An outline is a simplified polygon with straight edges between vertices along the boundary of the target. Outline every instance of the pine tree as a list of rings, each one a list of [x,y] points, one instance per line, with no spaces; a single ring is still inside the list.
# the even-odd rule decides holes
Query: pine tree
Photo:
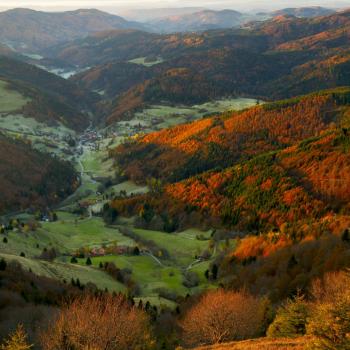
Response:
[[[9,338],[6,340],[4,344],[0,345],[0,349],[3,350],[27,350],[32,348],[32,345],[27,344],[27,336],[24,330],[23,325],[18,325],[16,330],[14,333],[10,334]]]
[[[283,305],[278,309],[275,319],[268,329],[267,334],[270,337],[276,338],[283,337],[297,337],[306,334],[306,325],[307,319],[309,312],[308,306],[303,296],[297,295],[294,299],[290,299]]]
[[[91,264],[92,266],[92,262],[90,257],[88,257],[86,261],[86,265],[90,266]]]

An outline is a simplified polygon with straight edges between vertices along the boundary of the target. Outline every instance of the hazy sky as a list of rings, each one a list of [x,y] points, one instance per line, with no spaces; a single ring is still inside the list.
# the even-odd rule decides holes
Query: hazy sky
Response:
[[[98,8],[103,10],[107,10],[111,12],[118,12],[118,9],[132,8],[173,7],[186,7],[195,6],[213,8],[217,9],[222,8],[228,8],[240,10],[263,9],[274,9],[286,7],[294,7],[318,5],[329,7],[350,7],[350,0],[337,0],[333,1],[325,0],[240,0],[45,0],[0,0],[0,9],[2,10],[17,7],[23,7],[50,11],[83,8]]]

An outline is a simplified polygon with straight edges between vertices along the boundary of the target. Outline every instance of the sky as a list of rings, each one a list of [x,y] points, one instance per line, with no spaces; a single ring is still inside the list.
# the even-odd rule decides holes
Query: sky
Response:
[[[350,7],[350,0],[337,0],[333,1],[325,0],[246,0],[45,0],[0,0],[0,10],[2,10],[19,7],[50,11],[54,11],[71,10],[81,8],[96,8],[114,13],[121,9],[163,8],[172,7],[190,7],[195,6],[216,9],[230,8],[242,11],[255,10],[265,10],[280,9],[286,7],[317,6],[318,5],[328,7]]]

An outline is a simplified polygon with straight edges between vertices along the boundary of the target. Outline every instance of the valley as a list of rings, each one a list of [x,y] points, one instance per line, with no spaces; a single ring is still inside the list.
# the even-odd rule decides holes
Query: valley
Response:
[[[162,305],[174,308],[178,299],[211,287],[215,287],[215,281],[209,282],[203,274],[209,269],[211,263],[220,252],[234,245],[234,239],[229,242],[213,241],[212,236],[213,231],[204,231],[194,228],[174,234],[158,231],[136,228],[134,222],[136,218],[129,219],[120,217],[111,225],[106,225],[102,217],[103,206],[114,196],[131,197],[149,192],[147,185],[137,185],[131,181],[125,180],[119,183],[113,181],[117,169],[109,155],[109,150],[114,148],[127,139],[145,133],[197,119],[204,115],[231,109],[237,110],[256,105],[256,99],[242,99],[221,100],[191,107],[167,106],[153,106],[141,112],[137,112],[131,120],[118,122],[111,128],[96,129],[91,126],[81,135],[64,127],[51,127],[20,115],[7,114],[0,119],[0,128],[3,132],[30,140],[34,148],[53,153],[61,158],[74,162],[76,169],[80,174],[80,185],[74,193],[53,209],[58,217],[54,222],[37,220],[33,214],[19,214],[15,217],[7,216],[7,220],[17,220],[23,222],[35,222],[35,228],[26,230],[15,229],[7,234],[7,242],[0,241],[0,257],[19,262],[25,269],[29,269],[38,275],[58,279],[67,283],[79,279],[82,284],[93,283],[101,290],[120,291],[130,290],[138,300],[148,301],[155,305]],[[122,271],[127,271],[130,281],[124,284],[113,278],[101,268],[101,264],[112,263]],[[91,265],[86,266],[86,258],[78,258],[76,263],[71,263],[72,256],[77,255],[91,256]],[[44,251],[55,250],[53,258],[43,260]],[[77,139],[73,148],[64,140]],[[139,252],[135,255],[134,250],[136,246]],[[48,141],[45,145],[45,135]],[[206,258],[200,258],[205,253]]]

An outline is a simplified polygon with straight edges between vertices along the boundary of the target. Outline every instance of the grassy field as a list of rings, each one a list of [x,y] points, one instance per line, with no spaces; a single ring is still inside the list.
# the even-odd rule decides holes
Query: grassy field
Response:
[[[8,88],[8,83],[2,80],[0,80],[0,113],[6,113],[18,110],[21,108],[31,100],[27,98],[21,94],[15,91]]]
[[[98,217],[92,217],[91,219],[77,220],[60,220],[56,222],[48,223],[43,223],[42,230],[47,234],[57,237],[58,240],[66,250],[70,252],[83,246],[92,247],[99,247],[103,245],[108,245],[114,243],[121,245],[133,246],[136,243],[131,239],[123,235],[116,229],[105,227],[103,220]]]
[[[111,255],[113,256],[94,257],[92,260],[94,266],[99,266],[99,262],[113,262],[119,268],[127,268],[131,269],[133,278],[140,285],[142,296],[158,296],[157,289],[161,288],[171,290],[177,294],[184,295],[189,291],[182,284],[182,275],[180,270],[175,267],[163,266],[158,264],[152,257],[144,255],[136,256],[129,256],[117,255],[119,256]],[[79,264],[85,264],[85,259],[79,259]]]
[[[192,294],[211,287],[210,286],[204,275],[205,270],[201,271],[199,269],[195,272],[202,273],[199,286],[190,289],[183,285],[183,269],[182,269],[175,265],[161,265],[154,259],[150,256],[146,255],[135,256],[111,255],[110,256],[96,257],[91,258],[94,267],[98,267],[100,263],[113,262],[119,269],[127,268],[131,270],[133,280],[139,284],[141,293],[140,297],[145,300],[155,299],[156,305],[160,304],[160,299],[166,300],[159,295],[161,290],[171,292],[178,296],[184,296],[188,294]],[[79,264],[84,265],[86,261],[85,259],[78,259]],[[174,304],[172,301],[168,306]]]
[[[98,151],[94,151],[92,150],[86,149],[81,159],[81,161],[84,167],[84,171],[90,174],[93,174],[94,177],[110,177],[114,175],[115,171],[113,164],[113,160],[110,158],[108,158],[108,154],[106,149],[102,149]]]
[[[157,59],[157,60],[149,62],[146,62],[147,57],[140,57],[127,61],[130,63],[132,63],[145,66],[148,67],[150,67],[164,62],[164,60],[160,58]]]
[[[13,137],[18,137],[30,140],[33,147],[34,148],[41,151],[54,154],[66,160],[71,160],[74,155],[66,153],[69,148],[67,141],[68,138],[73,138],[77,135],[72,129],[67,128],[61,124],[57,123],[57,125],[51,126],[39,122],[32,118],[26,117],[17,113],[11,113],[1,114],[2,105],[0,100],[0,130]]]
[[[126,181],[124,182],[119,184],[111,187],[108,191],[112,191],[117,194],[121,191],[126,191],[126,192],[128,196],[132,194],[138,194],[147,193],[149,190],[147,186],[140,186],[131,181]]]
[[[55,248],[62,254],[70,254],[82,247],[99,247],[103,245],[109,245],[114,244],[132,246],[136,244],[133,240],[123,235],[116,229],[109,228],[105,227],[101,218],[97,217],[81,220],[76,216],[66,213],[58,212],[59,221],[55,222],[42,223],[42,227],[33,232],[24,233],[12,232],[8,233],[8,243],[4,243],[2,239],[0,241],[0,252],[18,255],[23,251],[27,257],[34,257],[39,256],[44,248]]]
[[[0,253],[0,258],[4,258],[7,262],[14,261],[20,263],[23,268],[29,270],[38,275],[56,279],[63,281],[70,282],[72,278],[77,279],[78,277],[82,285],[92,281],[99,289],[104,289],[106,288],[110,291],[122,292],[125,291],[125,287],[120,283],[101,270],[91,267],[84,266],[59,262],[51,262],[21,257],[4,253]]]
[[[188,230],[184,232],[176,233],[166,233],[158,231],[145,230],[141,229],[133,229],[134,233],[141,238],[154,241],[157,246],[164,249],[168,250],[170,254],[171,258],[175,259],[176,263],[185,268],[195,260],[195,255],[199,255],[208,248],[208,241],[201,241],[194,238],[190,235]]]

